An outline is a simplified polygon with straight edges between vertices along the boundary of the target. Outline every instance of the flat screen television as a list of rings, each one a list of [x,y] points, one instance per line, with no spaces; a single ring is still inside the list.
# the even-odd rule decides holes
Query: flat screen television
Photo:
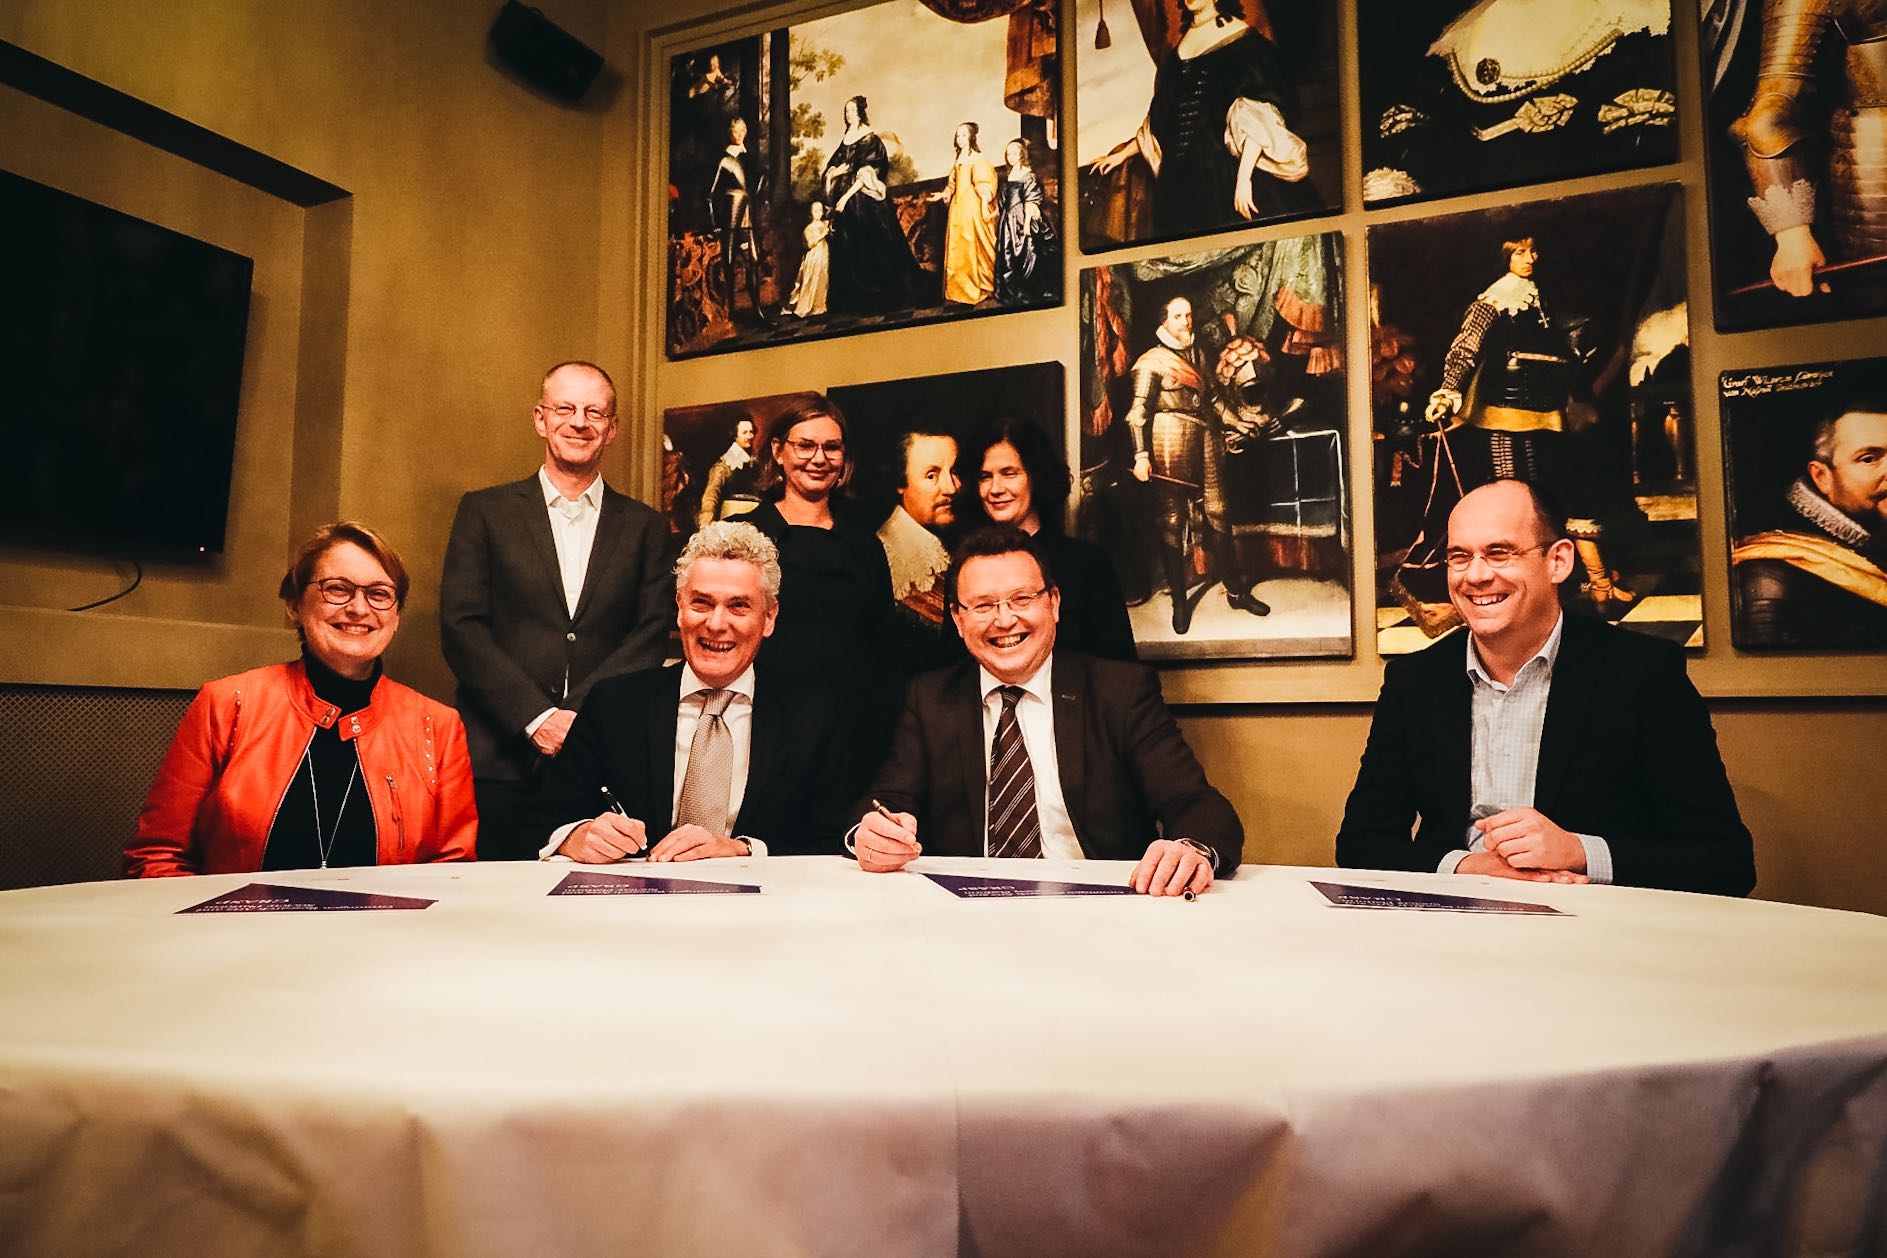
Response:
[[[224,546],[253,266],[250,258],[0,170],[0,379],[6,382],[7,401],[0,402],[0,541],[79,552],[170,559],[220,552]]]

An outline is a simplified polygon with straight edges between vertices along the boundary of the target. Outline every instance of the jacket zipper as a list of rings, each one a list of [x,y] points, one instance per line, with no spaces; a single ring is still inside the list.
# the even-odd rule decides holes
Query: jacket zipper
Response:
[[[286,800],[286,795],[292,787],[299,772],[291,772],[290,778],[286,782],[273,814],[270,827],[265,834],[264,850],[266,854],[268,838],[272,833],[279,819],[281,809]],[[303,756],[298,759],[298,764],[305,763],[317,729],[311,732],[304,746]],[[317,825],[317,849],[319,844],[318,823]]]
[[[402,811],[400,807],[394,775],[388,774],[383,776],[389,791],[398,843],[397,853],[402,864],[405,860],[406,842]]]

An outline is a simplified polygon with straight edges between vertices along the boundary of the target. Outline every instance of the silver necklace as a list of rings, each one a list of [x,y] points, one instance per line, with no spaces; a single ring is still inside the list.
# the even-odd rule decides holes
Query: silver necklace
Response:
[[[332,826],[324,841],[322,833],[317,786],[312,758],[312,742],[309,747],[304,753],[304,762],[307,766],[313,805],[315,829],[321,869],[327,869],[329,857],[337,836],[341,819],[351,795],[352,786],[359,775],[359,763],[357,755],[339,807],[334,817]]]

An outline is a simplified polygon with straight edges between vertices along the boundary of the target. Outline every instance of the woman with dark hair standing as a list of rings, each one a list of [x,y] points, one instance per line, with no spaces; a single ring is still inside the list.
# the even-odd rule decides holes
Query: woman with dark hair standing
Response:
[[[890,160],[885,144],[869,124],[866,97],[853,96],[843,106],[845,128],[825,168],[823,180],[832,226],[828,306],[834,313],[879,314],[909,306],[916,300],[920,272],[900,224],[887,182]]]
[[[896,627],[890,577],[884,550],[870,526],[853,515],[843,497],[853,470],[844,415],[830,400],[816,393],[772,421],[760,475],[761,506],[742,517],[770,538],[777,547],[783,576],[775,632],[764,641],[759,659],[764,667],[785,669],[803,677],[820,677],[853,691],[858,715],[857,787],[876,769],[902,701],[901,675],[895,653]]]
[[[1061,527],[1070,484],[1067,471],[1050,438],[1038,425],[1002,418],[982,425],[963,445],[958,466],[961,483],[976,487],[976,495],[960,494],[959,518],[972,528],[984,521],[1012,525],[1036,536],[1055,572],[1062,599],[1056,644],[1092,655],[1125,660],[1136,659],[1134,640],[1119,580],[1105,552],[1094,544],[1065,535]]]
[[[397,630],[409,580],[397,553],[370,527],[346,521],[324,526],[302,544],[278,590],[303,645],[302,658],[209,682],[192,702],[161,764],[124,857],[128,874],[143,877],[473,859],[477,820],[465,731],[457,712],[383,676],[382,656]]]

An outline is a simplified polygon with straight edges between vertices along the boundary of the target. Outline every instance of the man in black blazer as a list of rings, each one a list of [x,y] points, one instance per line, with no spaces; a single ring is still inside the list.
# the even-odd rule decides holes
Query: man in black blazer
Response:
[[[960,541],[945,580],[946,602],[972,658],[913,680],[890,754],[865,803],[854,807],[850,842],[863,869],[880,873],[899,869],[919,855],[1090,858],[1138,861],[1129,881],[1137,891],[1161,896],[1204,891],[1216,874],[1230,876],[1241,860],[1243,829],[1229,802],[1210,785],[1163,702],[1156,674],[1142,665],[1054,651],[1060,592],[1035,538],[1011,526],[979,529]]]
[[[668,530],[657,512],[609,488],[599,475],[604,452],[617,433],[616,396],[609,375],[594,364],[568,361],[547,371],[532,421],[545,446],[544,465],[526,480],[465,494],[451,528],[440,589],[442,648],[458,682],[457,703],[466,727],[480,819],[478,854],[481,859],[529,859],[537,849],[520,827],[534,791],[533,777],[545,760],[558,755],[577,710],[596,681],[660,663],[668,622]]]
[[[659,862],[726,856],[838,853],[845,780],[825,763],[843,720],[830,679],[793,677],[753,666],[760,643],[774,628],[781,575],[775,545],[749,523],[725,520],[705,526],[692,536],[677,565],[676,600],[684,663],[604,680],[591,690],[563,747],[545,773],[531,832],[541,855],[601,864],[640,854]]]
[[[1488,875],[1557,882],[1597,881],[1734,895],[1748,894],[1755,882],[1751,836],[1740,818],[1704,703],[1686,676],[1681,649],[1672,644],[1562,613],[1557,591],[1576,563],[1574,548],[1554,507],[1532,485],[1500,479],[1466,494],[1448,520],[1448,584],[1451,600],[1468,627],[1417,654],[1389,662],[1367,745],[1335,844],[1339,865]]]

